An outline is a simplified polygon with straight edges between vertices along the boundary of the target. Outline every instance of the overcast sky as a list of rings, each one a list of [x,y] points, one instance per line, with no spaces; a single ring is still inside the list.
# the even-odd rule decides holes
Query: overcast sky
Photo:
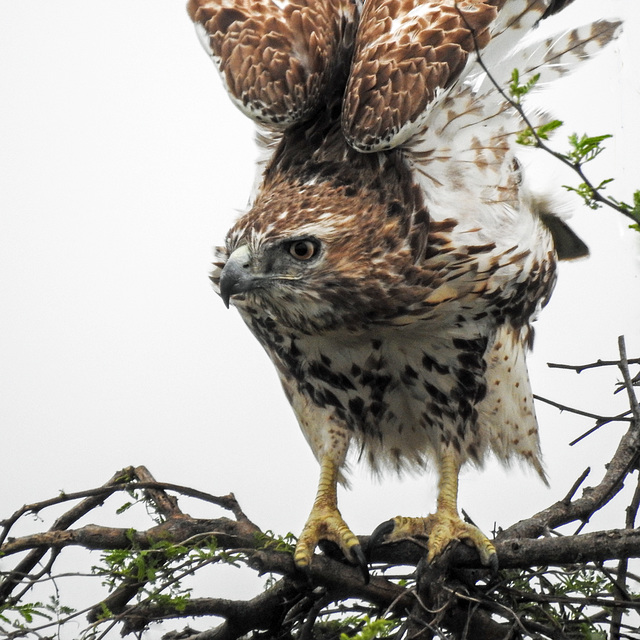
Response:
[[[234,310],[227,311],[212,291],[207,277],[213,249],[247,201],[253,180],[253,126],[227,99],[213,65],[201,49],[182,3],[141,0],[34,0],[0,3],[0,367],[0,427],[1,431],[0,518],[26,503],[101,484],[123,466],[145,464],[158,480],[190,485],[218,495],[234,491],[248,515],[260,526],[282,532],[300,532],[315,493],[317,467],[282,393],[273,368]],[[616,213],[588,211],[569,198],[576,211],[571,224],[591,247],[591,259],[563,265],[553,300],[536,325],[537,345],[529,363],[536,393],[596,412],[620,411],[621,393],[614,400],[609,393],[616,372],[574,374],[547,370],[547,361],[581,363],[617,356],[616,336],[626,333],[630,357],[640,356],[640,274],[638,237]],[[594,180],[616,176],[610,194],[625,200],[640,183],[637,155],[640,140],[639,7],[633,0],[607,2],[612,13],[628,17],[626,33],[597,60],[537,101],[567,123],[556,138],[558,149],[568,133],[615,134],[604,156],[590,167]],[[510,524],[563,495],[586,465],[593,466],[595,482],[623,427],[610,425],[581,446],[567,447],[591,423],[538,405],[543,447],[552,487],[547,491],[531,473],[489,465],[482,474],[471,469],[463,474],[461,504],[485,531]],[[340,494],[343,515],[357,533],[366,533],[392,515],[424,515],[434,505],[435,477],[375,483],[362,470],[353,476],[353,491]],[[577,182],[549,158],[526,159],[541,186]],[[577,0],[568,21],[576,24],[596,15],[601,2]],[[216,516],[203,508],[192,515]]]

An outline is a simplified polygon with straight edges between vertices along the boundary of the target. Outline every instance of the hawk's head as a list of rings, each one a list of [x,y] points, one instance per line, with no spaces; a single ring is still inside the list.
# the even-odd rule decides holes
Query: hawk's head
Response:
[[[412,295],[408,290],[424,276],[419,265],[426,241],[428,217],[424,209],[418,208],[412,184],[400,185],[396,174],[395,185],[388,181],[382,187],[382,176],[363,180],[363,176],[348,180],[315,176],[303,180],[280,175],[268,181],[263,187],[251,211],[240,219],[229,232],[225,248],[220,248],[212,279],[227,307],[231,301],[243,311],[253,314],[267,315],[279,324],[301,332],[316,332],[341,327],[360,329],[374,322],[400,316]]]

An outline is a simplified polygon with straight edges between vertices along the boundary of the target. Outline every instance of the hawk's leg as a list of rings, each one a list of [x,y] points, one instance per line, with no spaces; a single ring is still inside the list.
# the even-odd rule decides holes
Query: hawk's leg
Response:
[[[294,561],[297,567],[304,569],[309,567],[315,548],[320,540],[328,540],[337,544],[347,559],[359,566],[366,580],[368,578],[367,565],[365,557],[358,540],[345,523],[337,506],[337,492],[338,466],[329,455],[324,455],[321,459],[321,470],[317,493],[311,512],[300,536],[294,554]]]
[[[459,464],[456,456],[451,453],[445,453],[441,461],[436,512],[424,518],[410,518],[398,516],[380,526],[372,536],[373,541],[378,540],[385,534],[386,541],[392,541],[415,537],[428,537],[428,554],[426,559],[430,562],[440,555],[452,541],[458,540],[476,548],[480,556],[482,564],[496,570],[498,561],[494,546],[478,528],[471,524],[465,522],[459,517],[457,503]]]

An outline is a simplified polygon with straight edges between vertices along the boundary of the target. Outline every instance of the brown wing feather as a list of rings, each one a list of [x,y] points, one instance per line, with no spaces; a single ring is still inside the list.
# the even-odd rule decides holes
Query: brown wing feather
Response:
[[[342,123],[345,135],[352,146],[361,151],[383,150],[397,145],[408,137],[439,89],[447,87],[458,77],[475,45],[482,47],[490,40],[488,27],[495,19],[502,2],[487,0],[468,0],[456,3],[451,0],[432,0],[428,2],[417,0],[388,0],[384,2],[366,2],[358,30],[353,63],[343,106]]]
[[[204,28],[211,54],[223,77],[228,92],[239,108],[253,119],[266,125],[284,126],[300,120],[313,112],[326,90],[336,63],[343,57],[340,50],[353,32],[356,10],[354,2],[350,0],[284,0],[280,2],[257,0],[189,0],[187,9],[192,21]]]

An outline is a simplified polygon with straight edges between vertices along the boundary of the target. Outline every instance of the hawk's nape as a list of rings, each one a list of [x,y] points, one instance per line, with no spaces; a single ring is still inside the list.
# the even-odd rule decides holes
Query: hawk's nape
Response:
[[[347,559],[366,569],[363,551],[338,510],[336,491],[351,451],[377,471],[434,468],[440,473],[436,513],[425,518],[395,518],[381,526],[374,538],[394,540],[413,535],[428,537],[428,561],[440,555],[453,539],[474,545],[484,566],[498,566],[494,546],[478,529],[460,520],[457,502],[458,472],[465,463],[481,464],[490,452],[505,464],[516,458],[532,466],[544,480],[535,412],[524,356],[532,341],[531,322],[552,293],[558,258],[584,256],[587,247],[552,212],[547,199],[530,195],[516,152],[516,137],[526,126],[495,84],[506,87],[516,67],[524,83],[536,76],[544,84],[559,78],[615,37],[620,24],[602,20],[541,41],[520,42],[539,22],[570,3],[551,0],[393,0],[374,2],[355,0],[189,0],[188,10],[236,105],[261,126],[260,138],[270,153],[255,200],[229,231],[211,277],[225,304],[233,304],[271,358],[303,432],[321,466],[318,494],[293,556],[298,567],[309,567],[319,540],[335,541]],[[532,115],[531,126],[540,126],[542,116]]]

